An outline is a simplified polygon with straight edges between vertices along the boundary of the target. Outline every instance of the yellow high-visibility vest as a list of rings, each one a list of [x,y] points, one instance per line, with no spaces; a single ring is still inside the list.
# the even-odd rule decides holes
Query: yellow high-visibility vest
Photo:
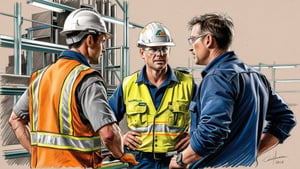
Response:
[[[139,72],[125,78],[122,84],[123,88],[123,97],[126,108],[127,123],[130,130],[138,132],[142,134],[139,138],[143,143],[136,149],[145,152],[149,152],[164,153],[174,151],[174,146],[179,140],[177,139],[180,133],[186,131],[189,127],[190,117],[189,108],[189,104],[192,98],[193,84],[192,76],[175,70],[174,72],[179,82],[172,82],[167,88],[162,99],[162,101],[158,109],[156,109],[147,86],[142,83],[138,84],[136,82]]]

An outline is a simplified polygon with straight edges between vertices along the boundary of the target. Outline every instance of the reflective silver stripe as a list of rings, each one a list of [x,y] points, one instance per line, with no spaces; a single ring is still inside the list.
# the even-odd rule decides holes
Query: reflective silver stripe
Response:
[[[85,152],[95,151],[100,150],[101,146],[101,141],[99,136],[86,137],[84,136],[77,137],[72,135],[73,134],[72,123],[71,101],[72,95],[72,90],[74,83],[80,72],[90,68],[84,65],[80,65],[71,70],[64,82],[62,89],[62,93],[60,97],[59,108],[59,115],[58,119],[60,123],[62,134],[58,134],[45,132],[38,132],[37,126],[38,122],[38,110],[39,102],[38,98],[40,90],[39,89],[40,82],[45,72],[45,69],[38,75],[31,85],[32,98],[33,120],[32,124],[33,128],[31,134],[31,144],[34,146],[38,146],[51,148],[58,149],[71,150],[75,150]]]
[[[152,124],[144,127],[131,127],[130,129],[135,131],[138,132],[145,133],[152,132],[154,130],[155,132],[172,133],[180,133],[184,131],[184,128],[174,127],[170,127],[164,124],[155,124],[155,127],[153,127],[154,125]]]
[[[93,151],[100,150],[101,146],[100,136],[86,137],[78,137],[65,135],[52,133],[42,132],[32,132],[31,135],[31,145],[34,146],[46,147],[50,148],[68,150],[75,150],[85,152],[89,152]]]
[[[72,103],[71,104],[72,98],[72,91],[74,83],[80,72],[88,69],[90,68],[82,64],[81,64],[77,66],[68,74],[68,75],[65,80],[63,86],[61,90],[61,94],[59,104],[59,119],[60,129],[60,133],[71,135],[72,135],[73,131],[72,120],[72,107],[71,109]]]
[[[33,131],[37,131],[38,115],[38,106],[39,102],[38,101],[39,91],[39,87],[41,79],[43,75],[48,67],[43,68],[45,69],[40,70],[41,73],[37,75],[36,79],[31,83],[31,87],[32,105],[32,109],[33,113],[32,118],[32,129]]]

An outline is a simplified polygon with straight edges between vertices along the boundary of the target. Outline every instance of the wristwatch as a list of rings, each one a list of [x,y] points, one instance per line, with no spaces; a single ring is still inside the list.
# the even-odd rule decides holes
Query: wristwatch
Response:
[[[176,162],[179,166],[184,167],[187,165],[183,163],[182,160],[182,152],[179,152],[177,155]]]

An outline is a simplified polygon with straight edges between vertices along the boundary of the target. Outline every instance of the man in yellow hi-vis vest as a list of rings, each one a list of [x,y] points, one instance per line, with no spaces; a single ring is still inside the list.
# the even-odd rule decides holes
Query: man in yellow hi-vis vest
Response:
[[[170,48],[174,44],[168,29],[163,24],[156,22],[151,22],[141,32],[137,43],[139,48],[139,53],[145,61],[145,65],[142,70],[135,73],[125,78],[108,101],[116,116],[118,121],[121,121],[125,114],[129,131],[123,135],[124,144],[129,152],[133,153],[140,164],[133,167],[145,169],[149,168],[154,169],[161,169],[168,168],[171,157],[179,151],[181,151],[189,144],[189,136],[188,131],[190,119],[190,115],[188,110],[190,102],[192,98],[194,85],[193,80],[191,75],[178,71],[172,69],[168,63],[169,58]]]
[[[105,40],[111,36],[107,31],[104,23],[99,13],[92,9],[82,8],[72,12],[66,19],[62,33],[67,36],[66,41],[70,49],[62,52],[58,60],[53,64],[42,69],[32,75],[31,82],[28,88],[15,105],[11,116],[9,122],[21,144],[31,153],[31,168],[59,168],[63,167],[90,168],[100,168],[103,158],[101,154],[101,141],[111,152],[113,157],[125,162],[136,165],[137,163],[132,155],[128,154],[124,154],[120,129],[116,123],[116,119],[112,111],[107,102],[106,89],[102,78],[99,72],[90,67],[90,63],[93,64],[97,63],[100,55],[105,48],[103,45]],[[30,130],[28,130],[27,125],[29,126]]]

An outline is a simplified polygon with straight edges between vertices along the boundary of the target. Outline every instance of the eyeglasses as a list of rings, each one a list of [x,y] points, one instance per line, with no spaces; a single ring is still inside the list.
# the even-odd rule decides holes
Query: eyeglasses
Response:
[[[188,38],[188,41],[190,45],[194,44],[194,43],[198,38],[202,38],[208,35],[208,33],[204,34],[203,34],[196,36]]]
[[[149,48],[151,47],[147,48],[144,48],[144,50],[148,52],[148,53],[152,55],[153,54],[165,54],[169,52],[169,48],[167,47],[153,48]]]

